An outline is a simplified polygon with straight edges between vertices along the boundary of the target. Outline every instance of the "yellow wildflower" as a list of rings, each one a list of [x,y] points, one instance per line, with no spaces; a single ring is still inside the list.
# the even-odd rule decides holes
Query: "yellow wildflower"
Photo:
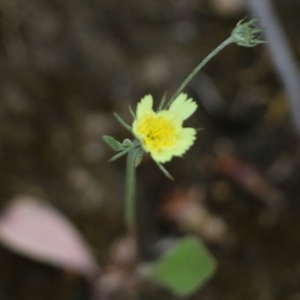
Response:
[[[133,133],[140,141],[144,150],[150,153],[152,157],[156,162],[163,163],[170,161],[173,156],[182,156],[193,144],[195,139],[196,131],[194,128],[183,128],[183,121],[190,117],[195,111],[198,105],[191,99],[187,99],[187,94],[180,94],[173,102],[168,109],[165,109],[158,112],[153,112],[153,99],[151,95],[147,95],[137,104],[136,118],[132,126]]]

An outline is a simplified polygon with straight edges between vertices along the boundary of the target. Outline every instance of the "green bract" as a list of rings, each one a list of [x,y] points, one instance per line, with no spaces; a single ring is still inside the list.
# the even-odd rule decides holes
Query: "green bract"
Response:
[[[257,45],[262,43],[266,43],[265,41],[261,40],[260,39],[260,33],[264,30],[260,28],[255,24],[257,22],[258,18],[254,18],[256,19],[253,19],[248,22],[243,23],[244,19],[239,21],[236,26],[233,30],[231,36],[232,42],[233,42],[240,46],[247,47],[253,47]]]

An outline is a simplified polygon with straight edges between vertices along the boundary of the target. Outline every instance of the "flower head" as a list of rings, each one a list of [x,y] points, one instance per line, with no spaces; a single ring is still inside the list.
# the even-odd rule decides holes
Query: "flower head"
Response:
[[[144,150],[150,153],[154,160],[159,163],[163,163],[170,161],[173,156],[182,156],[193,144],[195,139],[196,131],[194,128],[183,128],[183,121],[190,117],[195,111],[198,105],[191,99],[187,99],[187,94],[180,94],[173,102],[168,109],[166,109],[156,112],[153,111],[153,99],[151,95],[147,95],[137,104],[136,118],[132,126],[132,130],[134,134],[140,141]]]

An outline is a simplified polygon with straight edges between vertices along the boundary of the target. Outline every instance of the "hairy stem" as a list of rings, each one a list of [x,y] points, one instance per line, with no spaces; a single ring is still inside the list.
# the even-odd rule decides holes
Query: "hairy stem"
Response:
[[[190,74],[184,81],[176,91],[169,101],[167,105],[168,108],[172,103],[187,85],[194,77],[199,71],[202,67],[204,67],[209,60],[218,53],[224,48],[228,45],[233,42],[231,35],[229,38],[228,38],[224,41],[216,48],[199,64]]]
[[[129,232],[134,232],[135,228],[135,192],[136,188],[135,167],[135,160],[137,152],[137,149],[131,149],[128,154],[127,158],[126,167],[126,185],[125,206],[125,219],[127,227]]]

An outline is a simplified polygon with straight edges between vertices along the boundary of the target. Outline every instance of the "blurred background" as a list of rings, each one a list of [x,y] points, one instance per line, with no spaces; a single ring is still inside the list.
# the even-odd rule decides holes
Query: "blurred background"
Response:
[[[111,135],[120,140],[132,137],[111,115],[114,110],[130,123],[129,105],[135,109],[137,102],[146,94],[152,94],[157,106],[165,91],[170,96],[196,65],[226,38],[239,20],[257,13],[251,0],[0,0],[0,178],[0,263],[0,299],[45,299],[68,300],[79,299],[178,299],[174,295],[158,286],[128,275],[133,256],[126,234],[123,217],[125,158],[109,164],[107,160],[114,154],[101,139],[102,134]],[[291,64],[296,68],[300,57],[300,0],[260,0],[261,4],[268,2],[273,10],[261,8],[258,18],[269,12],[275,19],[286,40],[277,44],[273,42],[250,49],[230,45],[210,61],[185,90],[198,104],[199,109],[185,125],[205,129],[198,132],[196,143],[183,159],[174,159],[165,166],[177,181],[172,182],[165,177],[149,157],[145,157],[137,172],[137,203],[140,253],[139,260],[146,262],[153,260],[177,237],[194,234],[203,240],[218,262],[218,272],[191,299],[300,300],[300,217],[300,164],[299,131],[295,126],[300,120],[300,111],[292,105],[287,88],[299,88],[295,76],[284,73],[276,64],[272,51],[289,51]],[[101,266],[99,277],[91,279],[79,268],[72,269],[65,261],[57,263],[51,253],[41,258],[38,246],[28,243],[36,252],[17,242],[12,245],[2,232],[9,214],[5,213],[14,199],[25,199],[32,197],[48,204],[78,229],[95,264]],[[27,241],[20,227],[16,226],[15,234]],[[49,237],[55,250],[59,242]],[[264,24],[265,28],[273,28],[273,23]],[[286,42],[286,48],[279,47]]]

